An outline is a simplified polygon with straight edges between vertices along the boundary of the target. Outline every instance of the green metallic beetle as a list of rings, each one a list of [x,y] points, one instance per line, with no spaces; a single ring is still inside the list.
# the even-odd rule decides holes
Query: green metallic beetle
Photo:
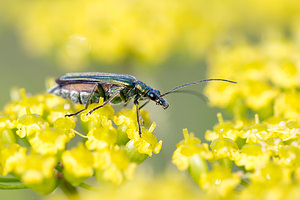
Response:
[[[87,112],[89,114],[109,103],[115,104],[122,103],[127,104],[133,97],[137,110],[137,121],[140,135],[142,134],[140,124],[140,114],[139,110],[147,104],[150,100],[155,101],[157,105],[161,105],[165,110],[170,106],[163,97],[170,93],[177,92],[181,88],[202,82],[211,81],[224,81],[232,83],[237,83],[233,81],[222,79],[209,79],[197,81],[179,86],[163,94],[161,94],[159,90],[154,89],[147,85],[143,82],[138,80],[134,76],[118,74],[94,72],[87,72],[83,73],[68,73],[56,79],[57,85],[50,89],[49,92],[70,100],[76,103],[85,105],[85,108],[75,113],[67,115],[65,116],[73,116],[78,114],[87,109],[90,104],[99,102],[100,97],[104,98],[104,103]],[[139,107],[139,100],[148,100],[143,105]]]

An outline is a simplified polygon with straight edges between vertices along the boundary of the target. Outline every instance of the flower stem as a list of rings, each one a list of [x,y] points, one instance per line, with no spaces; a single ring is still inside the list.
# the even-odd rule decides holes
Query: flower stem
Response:
[[[79,200],[81,199],[78,193],[78,191],[76,187],[72,186],[69,182],[64,179],[63,179],[60,185],[60,187],[65,194],[68,198],[68,199],[73,200]]]
[[[8,190],[23,189],[27,189],[27,186],[24,184],[0,184],[0,190]]]
[[[100,190],[96,187],[94,187],[90,185],[85,183],[82,183],[78,186],[87,190],[94,191],[98,191]]]
[[[17,178],[11,177],[0,177],[0,182],[20,182]]]

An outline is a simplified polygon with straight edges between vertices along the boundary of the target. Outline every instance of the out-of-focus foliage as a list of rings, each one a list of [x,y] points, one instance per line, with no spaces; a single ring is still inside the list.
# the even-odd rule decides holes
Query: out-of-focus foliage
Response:
[[[52,1],[40,0],[27,1],[11,0],[5,0],[1,2],[0,12],[4,22],[16,29],[27,49],[35,55],[53,55],[64,65],[74,70],[87,65],[90,60],[112,63],[126,63],[130,61],[157,64],[176,52],[185,52],[192,57],[198,59],[209,52],[215,45],[224,42],[233,42],[238,38],[244,38],[254,40],[269,32],[295,38],[295,40],[299,39],[300,25],[299,21],[300,15],[300,3],[296,0],[268,0],[264,1],[254,0],[239,1],[235,0],[226,0],[221,3],[217,0],[207,1],[202,0],[198,1],[190,0],[183,1],[177,0],[163,0],[158,2],[149,0],[130,1],[122,0],[96,0],[78,1],[56,0]]]
[[[65,117],[64,114],[74,112],[70,103],[59,97],[49,94],[40,94],[35,96],[29,97],[25,95],[25,89],[20,92],[13,92],[14,99],[11,103],[6,105],[0,116],[0,174],[4,176],[11,174],[28,187],[42,194],[46,194],[51,192],[58,186],[65,188],[72,188],[76,186],[80,186],[87,178],[94,176],[102,183],[107,182],[111,182],[118,185],[134,177],[136,167],[154,153],[159,153],[162,145],[162,141],[158,142],[153,133],[156,124],[153,123],[149,129],[142,127],[142,134],[140,138],[134,110],[123,109],[116,114],[110,104],[96,111],[89,115],[85,112],[80,116],[85,134],[81,134],[75,130],[76,118],[72,117]],[[86,139],[79,142],[75,147],[69,148],[65,147],[76,134]],[[145,124],[149,124],[149,115],[143,110],[140,115],[144,116]],[[0,182],[7,180],[5,177],[1,177]],[[7,186],[2,184],[1,189],[7,188]],[[97,104],[93,104],[89,107],[95,107]]]

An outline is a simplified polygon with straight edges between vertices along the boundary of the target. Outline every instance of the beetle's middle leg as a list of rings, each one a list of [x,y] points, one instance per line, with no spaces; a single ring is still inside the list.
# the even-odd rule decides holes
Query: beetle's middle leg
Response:
[[[96,84],[95,84],[89,96],[85,105],[85,108],[76,112],[76,113],[65,115],[65,117],[69,117],[77,115],[82,112],[86,110],[90,104],[93,96],[95,93],[98,87],[98,83]]]

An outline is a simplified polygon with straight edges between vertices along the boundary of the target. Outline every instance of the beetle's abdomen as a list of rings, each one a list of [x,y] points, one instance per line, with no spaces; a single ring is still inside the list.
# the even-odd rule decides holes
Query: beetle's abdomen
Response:
[[[74,84],[59,85],[52,88],[47,92],[63,97],[62,98],[68,99],[75,103],[82,104],[86,105],[89,98],[95,86],[96,86],[96,88],[93,94],[92,93],[91,102],[88,103],[98,103],[100,98],[100,97],[104,98],[104,101],[108,99],[111,95],[119,89],[119,86],[112,84],[100,83],[102,84],[86,83],[72,83]],[[112,101],[112,103],[119,103],[119,101]]]
[[[82,104],[86,104],[90,95],[92,91],[95,86],[95,84],[66,84],[68,85],[58,86],[54,87],[47,92],[63,97],[62,98],[68,99],[75,103]],[[91,99],[91,103],[98,103],[99,101],[100,95],[97,88]],[[103,97],[105,96],[105,92],[103,92],[101,97]]]

